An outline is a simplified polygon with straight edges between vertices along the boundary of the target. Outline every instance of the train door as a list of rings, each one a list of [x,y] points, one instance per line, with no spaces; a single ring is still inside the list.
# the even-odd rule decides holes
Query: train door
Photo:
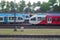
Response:
[[[48,17],[47,19],[47,23],[50,24],[52,23],[52,17]]]
[[[7,23],[8,21],[8,17],[4,17],[4,22]]]

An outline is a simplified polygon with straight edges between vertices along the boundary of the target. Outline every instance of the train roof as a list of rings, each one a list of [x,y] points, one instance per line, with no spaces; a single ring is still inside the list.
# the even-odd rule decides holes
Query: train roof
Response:
[[[6,14],[6,16],[10,17],[14,17],[14,14]]]
[[[0,17],[2,17],[6,16],[6,14],[0,14]]]
[[[18,14],[17,12],[16,17],[23,17],[23,15],[19,13]]]
[[[39,13],[41,14],[36,14],[33,16],[39,16],[37,17],[41,16],[39,17],[45,17],[46,15],[47,14]]]
[[[55,16],[60,16],[60,14],[54,13],[56,14],[52,13],[51,14],[49,13],[41,13],[36,15],[44,15]]]
[[[60,14],[55,13],[57,14],[51,14],[45,13],[47,14],[41,13],[40,14],[36,14],[30,18],[38,16],[36,17],[46,17],[47,15],[50,16],[60,16]]]
[[[60,14],[48,14],[51,16],[60,16]]]
[[[14,13],[0,13],[0,17],[14,17]],[[24,17],[22,16],[26,17],[24,16],[30,16],[28,14],[24,14],[16,13],[16,17]]]
[[[36,16],[37,15],[43,17],[47,15],[52,16],[60,16],[60,14],[58,13],[50,13],[52,14],[48,13],[40,13],[35,15]],[[0,17],[6,17],[4,16],[8,17],[6,16],[10,17],[14,17],[14,13],[0,13]],[[29,16],[29,14],[25,13],[24,14],[18,13],[16,13],[17,18],[18,17],[22,17]]]
[[[39,17],[40,16],[41,17],[45,17],[47,16],[43,14],[41,15],[36,15]]]
[[[9,16],[13,17],[15,15],[11,14],[8,14],[0,13],[0,17],[8,17],[6,16],[11,17]]]

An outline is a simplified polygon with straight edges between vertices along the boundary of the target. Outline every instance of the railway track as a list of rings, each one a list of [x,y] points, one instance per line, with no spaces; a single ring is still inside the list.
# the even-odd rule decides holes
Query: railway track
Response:
[[[0,35],[0,37],[5,38],[9,37],[16,38],[60,38],[60,35]]]
[[[10,23],[6,24],[0,24],[0,28],[14,28],[15,25],[18,27],[16,28],[19,28],[23,26],[25,28],[30,28],[28,29],[33,28],[40,28],[38,29],[43,28],[51,28],[52,30],[52,28],[56,29],[60,29],[60,25],[32,25],[28,23],[23,23],[19,24],[21,23],[17,24],[9,24]]]

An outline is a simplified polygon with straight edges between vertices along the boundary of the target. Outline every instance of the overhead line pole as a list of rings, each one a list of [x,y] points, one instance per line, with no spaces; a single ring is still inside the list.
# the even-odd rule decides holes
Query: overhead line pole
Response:
[[[16,20],[16,13],[15,6],[16,0],[14,0],[14,31],[17,31]]]

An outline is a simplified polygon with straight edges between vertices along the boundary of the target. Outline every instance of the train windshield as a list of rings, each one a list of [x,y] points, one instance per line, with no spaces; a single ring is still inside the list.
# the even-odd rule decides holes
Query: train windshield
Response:
[[[36,17],[32,18],[31,17],[31,21],[36,21]]]

